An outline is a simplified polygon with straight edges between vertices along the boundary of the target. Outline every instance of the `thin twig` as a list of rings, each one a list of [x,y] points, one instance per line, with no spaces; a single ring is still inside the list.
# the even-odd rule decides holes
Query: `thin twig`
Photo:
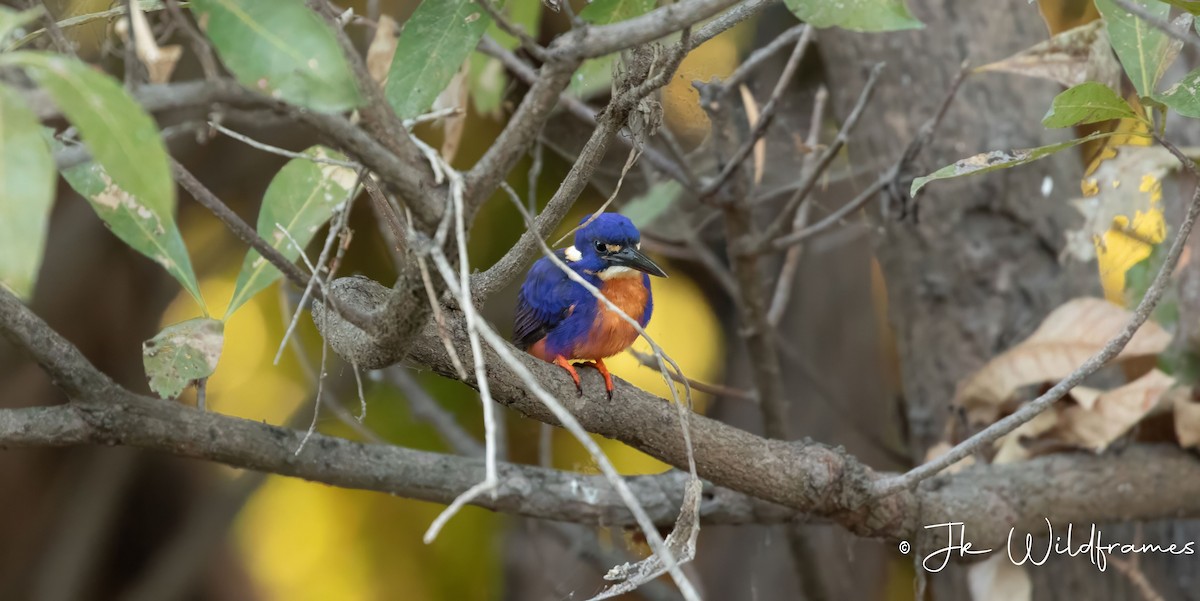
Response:
[[[175,23],[184,31],[188,38],[193,52],[196,56],[200,64],[206,80],[213,81],[220,77],[220,71],[210,43],[206,37],[200,33],[194,24],[182,11],[179,0],[165,0],[164,4]]]
[[[301,270],[267,242],[254,230],[179,163],[172,157],[171,162],[172,172],[176,180],[186,190],[201,204],[216,216],[240,239],[255,250],[298,287],[308,287],[308,278]],[[329,302],[331,309],[345,320],[368,334],[374,331],[370,317],[355,309],[341,306],[334,302]],[[317,299],[325,301],[325,296],[319,288],[314,293]]]
[[[672,372],[670,376],[672,380],[686,384],[696,391],[717,396],[752,402],[757,402],[757,395],[753,392],[716,384],[711,384],[680,375]],[[643,353],[635,349],[631,348],[627,350],[643,367],[658,368],[657,359],[651,354]]]
[[[388,382],[400,390],[408,403],[410,411],[414,417],[431,425],[448,445],[458,454],[469,457],[484,457],[487,448],[461,426],[450,412],[443,408],[440,403],[427,392],[405,367],[393,366],[383,371]]]
[[[786,310],[804,247],[797,245],[788,249],[777,279],[768,312],[768,322],[775,327],[779,325]],[[805,143],[809,149],[815,148],[819,142],[820,131],[824,122],[825,107],[828,99],[828,91],[822,84],[814,94],[814,104],[808,132]],[[807,225],[813,202],[803,202],[793,222],[793,231],[802,229]],[[814,151],[805,156],[802,165],[802,172],[812,169],[815,158]]]
[[[722,84],[729,90],[735,89],[747,80],[751,74],[777,53],[796,42],[802,35],[811,35],[810,28],[807,24],[800,24],[792,27],[780,34],[768,44],[752,52]]]
[[[763,137],[773,120],[784,91],[794,75],[812,37],[813,28],[805,27],[776,83],[769,99],[753,127],[749,137],[735,152],[714,179],[706,185],[701,193],[702,197],[710,196],[723,186],[730,176],[741,167],[742,162],[747,158],[757,142]],[[725,82],[725,94],[729,93],[737,88]]]
[[[774,250],[782,250],[826,231],[845,217],[863,206],[885,187],[894,187],[897,180],[912,163],[928,143],[943,119],[970,71],[968,63],[964,62],[955,78],[953,79],[935,113],[921,125],[917,133],[896,162],[853,199],[813,225],[799,229],[770,243]]]
[[[207,121],[209,126],[231,138],[235,139],[260,150],[276,155],[294,159],[302,159],[317,163],[334,165],[358,170],[362,168],[361,164],[351,161],[346,161],[320,156],[314,156],[288,150],[267,144],[253,139],[245,135],[227,128],[214,121]]]
[[[75,48],[71,41],[66,37],[55,18],[54,14],[50,11],[49,6],[46,0],[40,1],[47,24],[45,30],[50,36],[52,42],[58,51],[73,57],[77,56]],[[14,44],[8,50],[14,49],[29,39],[33,38],[37,32],[35,32],[22,40]],[[36,5],[34,0],[30,5]]]
[[[845,144],[868,104],[884,65],[879,63],[873,67],[856,103],[849,114],[835,138],[817,160],[814,168],[806,174],[803,183],[789,199],[780,213],[780,217],[772,222],[761,236],[759,243],[754,250],[762,250],[787,227],[792,224],[795,211],[799,208],[800,203],[806,199],[819,179],[832,163]]]
[[[1011,432],[1051,407],[1072,389],[1119,354],[1149,317],[1161,299],[1175,267],[1178,263],[1190,233],[1200,212],[1200,174],[1194,162],[1169,141],[1155,134],[1155,139],[1176,157],[1196,179],[1197,185],[1186,214],[1172,242],[1165,259],[1126,326],[1105,344],[1103,348],[1038,398],[1023,405],[1018,410],[958,444],[945,454],[906,473],[877,481],[872,487],[874,496],[879,498],[910,488],[935,475],[986,445]]]
[[[521,27],[513,23],[502,10],[497,9],[491,0],[475,0],[476,4],[480,6],[492,19],[495,24],[503,31],[519,41],[523,49],[539,62],[543,63],[548,60],[546,50]]]

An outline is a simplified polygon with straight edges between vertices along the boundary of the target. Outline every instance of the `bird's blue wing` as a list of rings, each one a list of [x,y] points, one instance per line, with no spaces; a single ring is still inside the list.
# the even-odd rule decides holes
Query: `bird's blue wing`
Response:
[[[554,265],[549,259],[543,257],[534,264],[520,290],[514,322],[513,342],[521,349],[527,349],[546,336],[548,332],[570,315],[574,298],[573,287],[577,287],[558,266]],[[563,258],[562,251],[558,251],[559,259]]]

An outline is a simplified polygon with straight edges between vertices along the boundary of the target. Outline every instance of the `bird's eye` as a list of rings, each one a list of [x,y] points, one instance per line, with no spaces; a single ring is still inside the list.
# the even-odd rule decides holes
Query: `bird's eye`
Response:
[[[606,245],[598,240],[594,242],[594,246],[595,250],[599,253],[604,253],[606,249]]]

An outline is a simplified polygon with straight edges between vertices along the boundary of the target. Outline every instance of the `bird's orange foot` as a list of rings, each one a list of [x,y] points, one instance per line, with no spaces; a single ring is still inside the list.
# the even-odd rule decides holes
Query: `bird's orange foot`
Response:
[[[578,395],[582,396],[583,394],[580,377],[573,365],[560,355],[555,358],[553,362],[568,372],[572,379],[577,389]]]
[[[592,363],[603,377],[604,379],[608,400],[611,401],[613,398],[614,387],[611,374],[604,363],[602,359],[598,359]]]

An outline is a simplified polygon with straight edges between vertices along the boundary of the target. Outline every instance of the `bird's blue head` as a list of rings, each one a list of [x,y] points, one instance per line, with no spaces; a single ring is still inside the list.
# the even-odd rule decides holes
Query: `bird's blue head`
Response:
[[[636,276],[641,272],[660,277],[666,277],[666,272],[640,251],[640,232],[626,216],[615,213],[603,213],[576,232],[574,246],[566,249],[566,260],[577,269],[605,279],[616,277]],[[590,215],[581,220],[581,224],[586,223]]]

